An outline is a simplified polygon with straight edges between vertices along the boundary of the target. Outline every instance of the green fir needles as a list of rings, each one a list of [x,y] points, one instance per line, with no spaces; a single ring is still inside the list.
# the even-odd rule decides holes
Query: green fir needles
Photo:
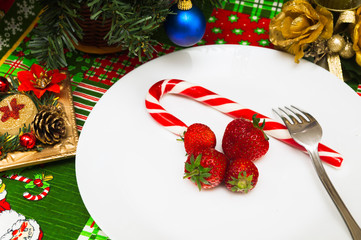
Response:
[[[175,1],[163,0],[42,0],[41,3],[44,7],[44,11],[40,16],[40,20],[38,26],[34,29],[32,38],[29,45],[32,54],[36,57],[39,62],[44,64],[49,68],[54,69],[67,66],[64,49],[71,51],[75,50],[74,44],[78,44],[84,36],[82,27],[80,27],[79,20],[84,20],[84,17],[78,11],[85,8],[90,8],[90,19],[94,20],[111,21],[110,27],[104,39],[109,46],[120,46],[125,49],[129,50],[131,55],[138,56],[141,61],[144,56],[147,60],[152,57],[152,54],[155,50],[153,46],[158,42],[151,37],[155,31],[164,21],[169,13],[169,8]],[[199,0],[195,2],[209,3],[216,6],[220,6],[219,0]]]

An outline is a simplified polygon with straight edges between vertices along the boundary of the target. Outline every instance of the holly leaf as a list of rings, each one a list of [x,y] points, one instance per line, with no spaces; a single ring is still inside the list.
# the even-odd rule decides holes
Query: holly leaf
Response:
[[[44,189],[50,186],[50,184],[48,182],[44,182],[43,180],[43,186],[40,188]]]
[[[27,184],[25,186],[26,189],[35,188],[35,186],[34,181],[32,181]]]
[[[34,177],[34,179],[38,179],[42,180],[42,174],[35,174]]]

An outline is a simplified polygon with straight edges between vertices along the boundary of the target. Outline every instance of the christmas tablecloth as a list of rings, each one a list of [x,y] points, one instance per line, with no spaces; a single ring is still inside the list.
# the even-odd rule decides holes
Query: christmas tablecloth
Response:
[[[34,220],[40,226],[43,239],[109,239],[91,218],[82,201],[77,185],[75,174],[75,157],[51,163],[0,173],[2,186],[0,182],[0,223],[1,221],[1,210],[10,209],[27,219]],[[197,45],[214,44],[237,44],[273,48],[268,37],[268,26],[271,18],[275,16],[282,8],[283,0],[246,0],[242,1],[232,0],[222,4],[224,8],[211,10],[211,15],[207,17],[206,33],[203,38]],[[110,87],[125,75],[142,64],[137,57],[131,57],[126,52],[106,55],[90,55],[79,52],[75,53],[66,52],[72,86],[77,128],[80,134],[83,126],[89,114],[97,102]],[[37,16],[41,10],[34,0],[19,0],[14,2],[0,21],[0,76],[16,75],[18,71],[29,69],[36,60],[30,57],[27,47],[31,34],[31,30],[37,20]],[[49,176],[48,181],[50,188],[48,195],[39,201],[30,201],[22,197],[23,193],[27,191],[37,191],[24,188],[27,183],[35,178],[39,173],[44,177]],[[171,45],[163,43],[154,47],[158,51],[152,56],[155,58],[180,49]],[[0,236],[2,233],[4,226],[0,226]],[[361,86],[354,89],[361,92]],[[3,198],[9,205],[4,204]]]

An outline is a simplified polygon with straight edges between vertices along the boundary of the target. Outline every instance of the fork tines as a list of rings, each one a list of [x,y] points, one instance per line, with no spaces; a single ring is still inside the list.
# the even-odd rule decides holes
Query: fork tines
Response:
[[[301,110],[299,108],[292,105],[289,107],[285,106],[284,108],[278,108],[279,111],[272,109],[286,124],[295,124],[305,122],[310,122],[315,120],[313,116],[308,113]]]

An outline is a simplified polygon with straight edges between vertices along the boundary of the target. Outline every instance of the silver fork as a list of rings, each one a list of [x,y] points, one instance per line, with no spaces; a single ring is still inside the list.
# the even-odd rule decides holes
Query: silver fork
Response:
[[[317,173],[326,190],[336,206],[344,220],[350,232],[353,239],[357,240],[361,240],[361,230],[334,187],[327,174],[320,159],[318,151],[318,146],[322,137],[322,128],[313,116],[293,106],[290,108],[285,106],[285,109],[279,108],[279,111],[273,110],[284,122],[291,136],[295,141],[306,149],[310,156]]]

